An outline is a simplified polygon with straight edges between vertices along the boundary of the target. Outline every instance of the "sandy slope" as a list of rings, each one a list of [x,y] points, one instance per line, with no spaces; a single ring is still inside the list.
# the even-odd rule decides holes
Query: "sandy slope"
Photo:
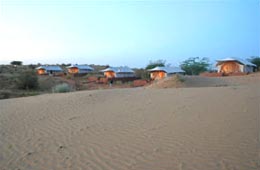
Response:
[[[260,168],[259,158],[259,119],[260,95],[259,84],[244,86],[196,88],[161,89],[128,89],[89,91],[64,94],[52,94],[23,98],[0,100],[0,170],[48,170],[79,169],[114,170],[192,170],[255,170]]]
[[[217,77],[213,77],[193,76],[186,76],[178,75],[166,78],[161,80],[157,80],[147,87],[148,88],[170,88],[191,87],[212,87],[231,86],[252,85],[257,85],[257,83],[260,87],[260,73],[253,73],[255,74],[251,74],[244,76],[237,76]]]

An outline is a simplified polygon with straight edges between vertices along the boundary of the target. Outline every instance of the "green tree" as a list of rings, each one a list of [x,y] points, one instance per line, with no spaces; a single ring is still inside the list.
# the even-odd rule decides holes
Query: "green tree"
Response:
[[[249,59],[248,59],[250,62],[256,65],[258,70],[260,70],[260,57],[258,56],[253,56]]]
[[[186,60],[181,63],[181,68],[187,73],[185,74],[192,75],[197,75],[203,72],[207,71],[207,69],[209,65],[209,60],[206,58],[193,57],[191,58],[190,58]]]
[[[149,61],[151,62],[147,65],[145,69],[147,70],[148,69],[152,69],[158,66],[162,67],[165,66],[166,61],[164,60],[157,60],[155,61]]]
[[[19,64],[19,66],[22,65],[22,61],[13,61],[9,64],[18,66]]]

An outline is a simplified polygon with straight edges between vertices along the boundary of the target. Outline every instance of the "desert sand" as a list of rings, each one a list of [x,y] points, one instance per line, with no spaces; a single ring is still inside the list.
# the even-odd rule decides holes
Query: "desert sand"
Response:
[[[233,78],[227,81],[234,83],[221,86],[222,82],[215,87],[165,88],[167,89],[150,88],[116,89],[77,92],[62,94],[48,94],[24,98],[9,99],[0,101],[0,170],[62,170],[66,169],[81,170],[216,170],[256,170],[260,168],[259,132],[260,128],[260,81],[251,81],[254,83],[241,83],[241,78]]]

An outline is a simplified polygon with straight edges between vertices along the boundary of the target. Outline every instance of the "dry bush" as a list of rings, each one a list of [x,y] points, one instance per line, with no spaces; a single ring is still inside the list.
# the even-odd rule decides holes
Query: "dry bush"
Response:
[[[10,97],[12,93],[10,90],[0,90],[0,99],[6,99],[10,98]]]
[[[21,72],[19,76],[17,78],[17,84],[19,89],[27,89],[25,90],[33,89],[37,89],[39,85],[38,81],[38,77],[36,73],[37,72],[31,71],[25,71]]]
[[[63,83],[64,82],[59,79],[51,76],[39,76],[39,89],[42,91],[46,91],[48,92],[49,91],[50,93],[55,85]]]
[[[68,84],[64,83],[62,84],[57,85],[53,88],[53,92],[57,93],[61,93],[70,92],[71,90],[71,88]]]
[[[135,73],[136,77],[147,80],[151,79],[150,78],[149,72],[148,72],[144,69],[135,69]]]

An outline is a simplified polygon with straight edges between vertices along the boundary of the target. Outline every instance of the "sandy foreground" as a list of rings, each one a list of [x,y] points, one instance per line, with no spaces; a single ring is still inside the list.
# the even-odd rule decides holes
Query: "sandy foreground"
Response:
[[[260,168],[259,132],[260,128],[260,88],[259,84],[219,87],[189,88],[151,89],[144,88],[103,90],[78,92],[63,94],[52,94],[30,97],[4,100],[0,100],[0,170],[61,170],[65,169],[82,170],[205,170],[256,170]]]

